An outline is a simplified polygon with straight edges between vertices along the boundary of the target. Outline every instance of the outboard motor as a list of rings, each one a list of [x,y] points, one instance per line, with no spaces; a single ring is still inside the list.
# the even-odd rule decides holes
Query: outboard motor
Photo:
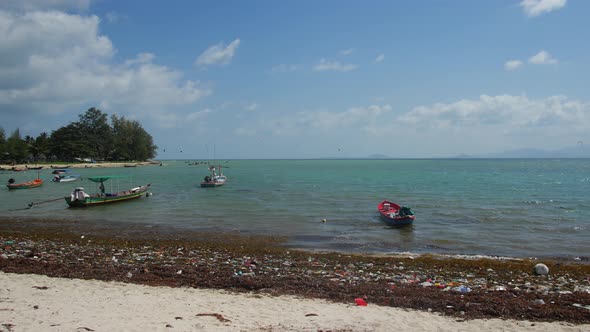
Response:
[[[83,201],[86,197],[90,197],[89,196],[88,194],[84,192],[84,188],[80,187],[79,187],[72,191],[70,199],[71,199],[71,201],[79,200]]]

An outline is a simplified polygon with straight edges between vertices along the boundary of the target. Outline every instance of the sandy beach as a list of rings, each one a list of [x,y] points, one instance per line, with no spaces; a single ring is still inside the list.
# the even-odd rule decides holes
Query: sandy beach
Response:
[[[218,290],[183,288],[155,287],[103,281],[54,278],[39,275],[0,273],[0,317],[0,331],[240,331],[558,331],[589,331],[590,325],[576,325],[556,322],[552,323],[493,319],[465,320],[441,316],[434,313],[373,305],[361,306],[286,296],[271,296],[252,293],[239,294]]]

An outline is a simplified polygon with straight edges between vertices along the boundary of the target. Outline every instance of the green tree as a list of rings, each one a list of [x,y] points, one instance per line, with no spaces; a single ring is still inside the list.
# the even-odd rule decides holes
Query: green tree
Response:
[[[20,162],[25,161],[28,155],[28,151],[26,142],[22,139],[20,133],[20,129],[17,128],[9,137],[6,142],[6,149],[8,153],[8,158],[15,162]]]
[[[50,139],[49,135],[45,132],[42,132],[35,140],[32,145],[32,152],[36,159],[40,159],[39,158],[43,159],[43,157],[48,157],[50,153]]]
[[[80,155],[80,157],[91,157],[104,160],[107,160],[113,148],[113,135],[112,130],[108,123],[108,119],[107,115],[98,109],[92,107],[83,114],[79,116],[80,119],[78,123],[79,127],[90,152],[88,155]]]
[[[7,151],[6,148],[6,140],[5,131],[4,129],[0,127],[0,160],[5,160]]]
[[[55,155],[58,160],[67,161],[73,161],[75,157],[84,156],[88,156],[93,153],[87,143],[78,123],[72,123],[67,126],[62,127],[55,131],[53,131],[50,137],[50,142],[49,146],[51,155]]]
[[[157,149],[157,145],[154,145],[152,136],[147,133],[138,121],[125,119],[124,117],[119,117],[114,114],[111,118],[113,129],[114,146],[113,157],[119,160],[146,160],[154,157]]]

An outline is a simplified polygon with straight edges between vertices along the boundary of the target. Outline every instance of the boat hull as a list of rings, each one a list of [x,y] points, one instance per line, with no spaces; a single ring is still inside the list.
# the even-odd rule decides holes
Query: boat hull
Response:
[[[221,175],[213,177],[213,179],[209,181],[204,181],[200,182],[200,186],[203,187],[218,187],[224,185],[227,179],[227,177],[223,175]]]
[[[40,186],[43,184],[43,180],[37,179],[39,180],[35,180],[23,183],[15,184],[7,184],[8,189],[26,189],[35,188]]]
[[[397,227],[402,226],[407,226],[413,224],[415,217],[414,215],[399,216],[398,213],[401,208],[398,204],[388,201],[384,201],[378,204],[377,208],[380,214],[381,219],[387,224],[391,226]],[[389,209],[387,206],[389,203]]]
[[[64,197],[69,207],[88,207],[121,202],[139,198],[146,193],[150,186],[149,183],[148,185],[140,187],[136,190],[132,190],[127,194],[118,193],[116,194],[98,195],[94,195],[87,197],[83,200],[77,199],[73,201],[71,196]]]
[[[200,185],[202,187],[218,187],[224,185],[224,181],[223,183],[217,182],[201,182]]]

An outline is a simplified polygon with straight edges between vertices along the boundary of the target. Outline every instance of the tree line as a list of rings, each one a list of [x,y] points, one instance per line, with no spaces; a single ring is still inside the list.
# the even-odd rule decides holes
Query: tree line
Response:
[[[143,161],[155,157],[157,147],[153,142],[152,136],[146,132],[140,123],[134,120],[129,120],[122,116],[112,115],[109,122],[108,115],[95,107],[89,109],[83,114],[79,114],[79,121],[71,123],[54,131],[50,134],[43,132],[36,137],[26,136],[23,139],[18,128],[7,137],[4,129],[0,127],[0,161],[7,163],[40,162],[64,161],[71,162],[80,159],[87,158],[98,161]]]

